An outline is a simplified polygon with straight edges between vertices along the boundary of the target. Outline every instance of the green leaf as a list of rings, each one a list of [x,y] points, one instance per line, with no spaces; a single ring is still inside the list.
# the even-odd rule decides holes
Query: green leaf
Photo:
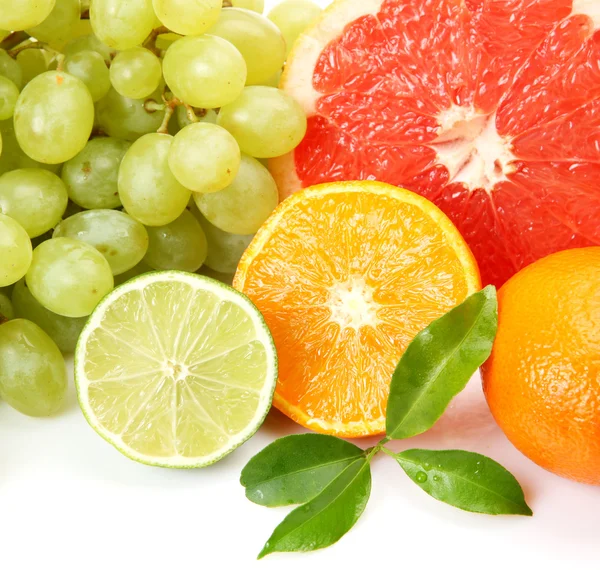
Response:
[[[386,432],[389,439],[403,439],[422,433],[431,428],[440,417],[450,402],[465,386],[479,366],[485,362],[490,355],[497,328],[497,303],[495,287],[489,286],[483,290],[470,296],[462,303],[421,331],[409,345],[393,374],[387,408]]]
[[[292,511],[274,531],[258,556],[259,559],[274,552],[311,551],[327,547],[336,542],[351,529],[365,509],[370,494],[371,484],[371,477],[369,464],[365,457],[361,457],[353,461],[312,500]]]
[[[332,436],[317,434],[303,434],[284,437],[277,440],[268,446],[251,459],[242,471],[240,482],[246,489],[246,497],[255,503],[269,507],[304,503],[319,494],[327,484],[353,462],[364,455],[364,451],[353,444]]]
[[[394,455],[400,465],[410,478],[431,496],[443,502],[467,511],[494,515],[509,514],[531,516],[532,512],[525,500],[522,489],[513,475],[498,463],[487,457],[476,453],[457,450],[440,451],[419,449],[412,449]]]

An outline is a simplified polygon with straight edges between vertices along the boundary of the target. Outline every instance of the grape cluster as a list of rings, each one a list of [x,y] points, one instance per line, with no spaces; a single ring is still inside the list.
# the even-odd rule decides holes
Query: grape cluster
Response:
[[[286,0],[265,17],[263,0],[19,0],[0,0],[0,396],[20,411],[33,415],[47,415],[59,408],[66,391],[65,367],[61,352],[72,352],[88,315],[114,286],[147,271],[172,269],[210,274],[229,280],[249,240],[277,205],[279,193],[265,161],[293,150],[306,134],[306,117],[298,103],[277,87],[288,53],[296,37],[318,16],[320,9],[308,0]]]

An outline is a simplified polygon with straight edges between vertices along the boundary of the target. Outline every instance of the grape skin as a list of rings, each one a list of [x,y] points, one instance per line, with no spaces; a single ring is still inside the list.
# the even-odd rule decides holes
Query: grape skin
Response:
[[[30,239],[24,228],[16,221],[8,216],[0,213],[0,287],[11,285],[16,282],[25,275],[29,268],[32,260],[32,248]]]
[[[9,79],[0,75],[0,121],[8,119],[12,117],[14,113],[14,111],[19,94],[19,90],[15,84]]]
[[[23,83],[22,70],[16,61],[11,57],[8,54],[4,49],[0,49],[0,75],[9,79],[16,85],[19,90],[22,88]]]
[[[221,11],[222,0],[197,0],[193,3],[188,0],[153,0],[153,7],[156,14],[161,23],[175,33],[188,36],[191,35],[200,35],[210,28],[217,20]]]
[[[111,87],[110,74],[101,55],[94,51],[89,50],[78,52],[66,58],[64,64],[64,68],[66,72],[81,80],[88,89],[93,101],[97,102],[107,94]]]
[[[13,306],[10,298],[4,293],[0,292],[0,322],[2,322],[3,318],[9,320],[13,319],[15,315]]]
[[[80,18],[80,4],[79,0],[56,0],[56,4],[48,16],[37,26],[27,29],[27,33],[39,41],[44,42],[53,47],[60,47],[66,43],[71,37],[76,25]]]
[[[162,70],[160,60],[150,51],[144,48],[137,47],[119,53],[111,63],[110,72],[110,81],[117,92],[123,96],[134,99],[142,99],[152,94],[158,87],[162,78]]]
[[[268,17],[281,31],[286,41],[288,55],[291,50],[297,38],[318,19],[322,12],[321,8],[309,0],[285,0],[277,5],[269,12]]]
[[[48,17],[54,7],[56,0],[20,0],[16,8],[14,4],[14,0],[0,0],[0,28],[6,30],[19,31],[39,25]]]

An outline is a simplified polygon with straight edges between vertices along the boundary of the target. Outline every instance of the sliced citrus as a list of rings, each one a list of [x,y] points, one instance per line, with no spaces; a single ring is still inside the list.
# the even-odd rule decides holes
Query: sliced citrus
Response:
[[[274,399],[275,406],[296,421],[314,430],[348,437],[365,436],[383,432],[385,428],[385,410],[392,373],[403,351],[418,332],[478,289],[480,282],[476,263],[466,243],[446,216],[430,202],[414,193],[382,183],[366,181],[320,185],[297,194],[282,203],[257,234],[242,258],[233,285],[248,295],[263,314],[272,332],[279,355],[279,380]]]
[[[125,455],[140,462],[167,467],[200,467],[214,462],[248,439],[260,426],[270,407],[277,376],[277,360],[272,338],[261,315],[247,298],[229,287],[206,277],[174,271],[145,274],[126,283],[112,292],[98,305],[81,335],[75,354],[75,378],[80,405],[90,425],[103,437]]]
[[[456,225],[477,257],[484,283],[502,284],[519,269],[555,251],[600,244],[600,68],[600,1],[592,0],[337,0],[296,44],[282,79],[282,87],[299,101],[309,117],[307,136],[293,153],[272,161],[271,168],[284,197],[305,186],[340,180],[374,179],[408,188],[434,201]]]

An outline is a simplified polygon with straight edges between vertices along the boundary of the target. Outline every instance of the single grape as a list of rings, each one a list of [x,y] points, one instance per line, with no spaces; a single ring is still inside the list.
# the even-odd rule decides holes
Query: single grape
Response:
[[[89,92],[84,83],[70,74],[56,71],[49,71],[34,78],[23,90],[18,99],[14,115],[14,122],[16,137],[23,151],[33,159],[43,163],[58,164],[70,159],[83,149],[89,138],[94,121],[94,105]]]
[[[13,284],[26,274],[31,263],[32,259],[32,248],[30,239],[25,230],[18,222],[8,216],[0,213],[0,288]]]
[[[254,234],[269,216],[278,204],[278,190],[275,182],[267,169],[255,159],[242,154],[240,169],[233,183],[225,189],[215,193],[207,194],[193,194],[196,205],[209,222],[226,232],[243,235]]]
[[[83,242],[68,238],[56,238],[44,242],[34,250],[31,264],[26,277],[28,288],[35,298],[48,310],[67,317],[82,317],[90,314],[99,302],[114,286],[112,271],[104,256],[92,246]]]
[[[240,151],[237,142],[224,128],[208,123],[195,123],[183,128],[174,138],[169,153],[169,166],[176,179],[184,186],[195,192],[215,192],[221,190],[233,182],[240,165]]]
[[[36,26],[27,30],[27,33],[39,41],[44,42],[53,47],[62,47],[71,37],[80,18],[80,4],[79,0],[56,0],[56,4],[48,16],[43,22]]]
[[[272,76],[268,79],[262,83],[262,85],[271,87],[275,87],[277,88],[279,86],[282,74],[282,70],[279,70]]]
[[[302,140],[306,132],[307,122],[303,109],[294,99],[284,92],[276,88],[261,86],[246,87],[237,100],[221,109],[219,113],[217,124],[228,130],[235,138],[243,152],[257,158],[269,158],[279,156],[287,153],[294,149]]]
[[[20,0],[16,6],[14,0],[0,0],[0,28],[13,31],[19,31],[34,27],[40,24],[48,17],[55,5],[55,0]]]
[[[19,65],[4,49],[0,49],[0,76],[3,76],[11,80],[17,87],[20,90],[23,84],[23,74]]]
[[[48,61],[47,57],[48,53],[44,50],[40,49],[28,49],[17,53],[16,60],[22,72],[22,84],[25,85],[31,81],[35,77],[47,71],[48,69]]]
[[[151,267],[158,270],[177,270],[195,272],[201,267],[207,257],[207,239],[197,219],[189,211],[185,210],[180,217],[168,224],[160,227],[148,227],[148,233],[150,240],[148,250],[144,258],[144,262]]]
[[[27,319],[35,323],[49,335],[63,353],[69,353],[74,352],[78,338],[87,321],[87,317],[73,318],[62,316],[52,312],[41,305],[33,296],[27,287],[25,278],[16,283],[12,292],[12,301],[16,317]]]
[[[16,104],[19,94],[19,90],[15,84],[9,79],[0,75],[0,121],[8,119],[13,116]]]
[[[74,215],[60,223],[55,229],[53,238],[67,237],[79,240],[94,246],[107,260],[111,268],[113,275],[118,275],[133,268],[142,260],[148,248],[148,234],[144,226],[123,212],[103,209],[105,210],[89,210]]]
[[[262,14],[264,10],[264,0],[230,0],[233,7],[251,10],[260,14]]]
[[[3,174],[0,178],[0,212],[13,218],[25,229],[30,238],[39,236],[51,229],[60,222],[68,203],[68,197],[65,185],[57,175],[42,169],[20,169]]]
[[[205,32],[212,25],[217,21],[222,5],[222,0],[196,0],[192,2],[188,0],[153,0],[152,4],[155,12],[160,22],[170,30],[182,35],[199,35]]]
[[[119,195],[127,213],[137,220],[147,226],[163,226],[177,219],[186,208],[191,194],[190,190],[181,185],[173,175],[168,164],[168,155],[173,139],[171,135],[154,133],[145,135],[136,141],[126,153],[120,166],[118,180]]]
[[[116,287],[142,274],[155,271],[143,261],[142,261],[131,269],[125,272],[114,277]]]
[[[287,45],[288,55],[291,50],[297,38],[318,19],[322,12],[321,8],[309,0],[285,0],[277,5],[269,12],[268,17],[281,31],[285,39]]]
[[[156,132],[162,123],[164,112],[160,111],[148,111],[145,107],[145,101],[123,97],[112,87],[108,94],[96,104],[97,123],[108,136],[130,141],[134,141],[144,134]],[[161,102],[161,87],[146,100]]]
[[[118,170],[124,155],[131,144],[124,140],[108,137],[99,137],[89,141],[82,151],[63,165],[62,174],[62,179],[66,186],[69,197],[74,203],[83,208],[90,209],[113,209],[122,205],[118,193]]]
[[[216,36],[205,35],[198,37],[184,37],[175,42],[168,48],[163,61],[163,72],[166,83],[177,98],[192,106],[202,108],[217,108],[232,102],[240,95],[246,81],[246,64],[240,52],[229,42]]]
[[[150,96],[158,87],[162,78],[162,70],[159,58],[148,49],[137,47],[119,53],[111,63],[110,72],[110,81],[115,90],[123,96],[134,99],[140,99]]]
[[[13,306],[11,301],[8,295],[0,291],[0,324],[4,319],[9,320],[13,319],[15,315]]]
[[[218,36],[230,42],[239,50],[247,65],[247,72],[246,85],[252,85],[261,84],[266,81],[282,68],[286,57],[286,43],[278,27],[266,18],[252,11],[236,8],[226,8],[222,10],[218,21],[208,32],[213,35]]]
[[[218,115],[213,109],[192,109],[197,118],[197,122],[216,124]],[[179,105],[176,109],[175,115],[179,128],[182,129],[187,126],[196,122],[189,119],[187,107]]]
[[[93,101],[97,102],[107,94],[111,86],[110,73],[101,55],[94,51],[81,51],[67,57],[64,62],[64,70],[75,77],[82,81],[88,89]]]
[[[73,39],[67,43],[64,49],[64,55],[67,57],[72,56],[81,51],[94,51],[100,54],[108,64],[111,60],[112,56],[114,52],[111,48],[100,41],[96,35],[92,34],[88,34]]]
[[[107,46],[120,50],[126,50],[142,44],[154,27],[155,21],[155,16],[151,0],[92,0],[90,7],[90,21],[95,35]]]
[[[40,327],[30,321],[22,319],[14,319],[0,326],[0,397],[18,411],[27,415],[40,417],[51,415],[59,410],[66,396],[67,384],[67,377],[64,359],[55,343]]]

